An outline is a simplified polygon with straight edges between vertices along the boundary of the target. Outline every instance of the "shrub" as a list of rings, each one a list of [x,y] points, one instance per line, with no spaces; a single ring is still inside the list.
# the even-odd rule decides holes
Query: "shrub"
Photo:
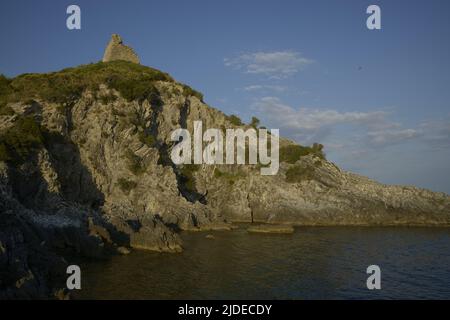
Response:
[[[28,99],[24,101],[24,104],[27,105],[32,105],[36,103],[37,102],[33,99]]]
[[[6,95],[6,94],[10,93],[11,89],[10,84],[11,80],[6,77],[2,74],[0,74],[0,96]]]
[[[285,162],[292,164],[299,160],[302,156],[306,156],[310,154],[314,154],[320,158],[325,160],[325,156],[322,150],[323,146],[321,145],[316,146],[315,148],[296,145],[289,145],[280,147],[279,151],[280,161]]]
[[[286,173],[286,181],[292,183],[298,183],[302,181],[309,180],[313,179],[314,170],[315,172],[314,168],[310,167],[303,167],[299,165],[295,165],[287,170]]]
[[[32,117],[28,116],[28,117],[19,118],[12,127],[2,134],[0,135],[2,159],[5,161],[12,161],[16,163],[24,161],[34,151],[42,147],[44,140],[40,126]]]
[[[321,167],[322,165],[322,161],[320,160],[315,160],[314,162],[314,166],[317,167]]]
[[[252,117],[250,125],[251,126],[255,129],[257,129],[260,123],[260,120],[258,118],[254,117]]]
[[[148,134],[144,132],[139,132],[139,138],[140,142],[141,142],[149,147],[153,147],[155,144],[155,137],[152,135]]]
[[[145,172],[145,167],[141,162],[141,158],[135,154],[135,153],[130,150],[127,150],[126,155],[128,162],[128,169],[135,175],[139,175]]]
[[[128,193],[137,186],[137,183],[131,180],[130,180],[123,178],[119,178],[117,183],[122,191],[126,193]]]
[[[196,191],[195,184],[195,180],[194,173],[198,171],[200,169],[200,165],[193,164],[189,164],[187,165],[183,165],[179,172],[180,172],[181,178],[187,190],[195,192]]]
[[[3,106],[0,105],[0,116],[10,116],[15,114],[14,110],[10,107],[5,105]]]
[[[234,173],[224,172],[217,168],[215,168],[214,171],[214,177],[216,178],[220,178],[225,180],[231,185],[232,185],[238,180],[246,176],[244,174],[240,172]]]
[[[11,89],[10,84],[10,80],[4,76],[5,75],[0,74],[0,110],[2,110],[6,105],[8,101],[8,97],[12,90]]]
[[[142,121],[142,119],[138,113],[134,111],[130,111],[126,113],[127,121],[133,125],[137,128],[141,127],[144,125]]]
[[[109,94],[105,95],[101,95],[100,97],[100,101],[103,103],[101,104],[105,104],[105,105],[115,101],[118,98],[114,95],[112,94]]]
[[[161,104],[161,100],[159,92],[154,85],[152,81],[145,81],[141,79],[128,79],[117,76],[110,80],[108,84],[112,88],[116,89],[126,100],[130,101],[137,100],[140,102],[147,100],[152,104],[159,105]]]
[[[0,94],[2,94],[9,90],[10,89],[9,87],[10,81],[7,77],[2,74],[0,74]]]
[[[112,114],[115,116],[124,117],[126,116],[126,113],[124,111],[116,109],[117,108],[113,108],[112,110]]]
[[[189,86],[187,85],[183,85],[183,94],[185,97],[194,96],[198,98],[199,100],[203,102],[203,94],[193,89]]]
[[[9,154],[8,150],[5,144],[4,143],[0,143],[0,161],[7,161],[11,160],[11,158]]]
[[[240,118],[238,116],[234,115],[229,115],[231,116],[227,116],[227,120],[232,124],[236,126],[240,126],[244,125],[244,124]]]

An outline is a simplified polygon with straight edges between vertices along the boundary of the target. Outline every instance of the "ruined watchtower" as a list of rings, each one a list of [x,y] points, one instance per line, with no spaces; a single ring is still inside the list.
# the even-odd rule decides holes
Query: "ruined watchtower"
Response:
[[[139,58],[132,48],[123,44],[121,37],[117,34],[113,34],[110,41],[107,46],[104,53],[103,60],[101,61],[105,62],[117,60],[123,60],[139,64],[140,63]]]

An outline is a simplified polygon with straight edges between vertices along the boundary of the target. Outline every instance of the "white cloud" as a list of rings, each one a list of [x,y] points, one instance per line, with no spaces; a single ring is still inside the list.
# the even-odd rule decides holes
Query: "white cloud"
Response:
[[[244,87],[243,90],[249,92],[260,91],[264,91],[271,90],[277,92],[284,92],[288,89],[284,86],[274,85],[251,85]]]
[[[369,143],[375,146],[384,146],[394,144],[415,138],[421,135],[421,133],[419,130],[411,129],[392,129],[390,130],[385,130],[371,131],[367,133]]]
[[[445,118],[440,120],[426,121],[420,125],[420,129],[423,133],[423,137],[425,142],[435,148],[440,149],[450,149],[450,118]]]
[[[248,53],[232,58],[225,58],[224,62],[226,66],[234,68],[238,70],[244,70],[245,73],[254,74],[262,74],[277,79],[286,78],[295,74],[302,70],[305,67],[313,62],[313,61],[302,56],[299,52],[291,51],[278,51],[276,52],[264,52]]]
[[[310,144],[314,142],[329,142],[325,145],[330,145],[330,149],[351,150],[358,146],[362,148],[379,148],[419,138],[425,138],[424,130],[420,128],[413,129],[404,127],[399,123],[389,120],[390,113],[381,110],[369,112],[341,112],[333,109],[313,108],[302,108],[296,109],[282,102],[278,97],[265,97],[256,101],[252,106],[259,114],[264,123],[281,130],[281,135],[285,135],[303,144]],[[450,133],[450,126],[443,126],[434,139],[448,137]],[[449,129],[448,133],[445,129]]]
[[[323,138],[331,133],[333,127],[342,124],[364,125],[369,128],[385,125],[387,113],[383,111],[367,112],[341,112],[329,109],[317,109],[305,108],[295,109],[281,102],[281,100],[275,97],[265,97],[260,99],[253,104],[253,108],[258,111],[263,119],[268,119],[272,125],[279,128],[294,138],[306,140],[308,143],[313,139]]]

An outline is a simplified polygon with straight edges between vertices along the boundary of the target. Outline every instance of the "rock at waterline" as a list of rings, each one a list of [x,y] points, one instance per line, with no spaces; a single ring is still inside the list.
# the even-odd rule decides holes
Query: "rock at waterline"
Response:
[[[130,252],[131,251],[127,248],[122,246],[117,248],[117,252],[122,255],[128,255]]]
[[[260,224],[262,225],[252,226],[250,227],[246,230],[250,233],[267,233],[286,234],[290,234],[294,232],[294,228],[292,226],[288,225],[280,225]]]

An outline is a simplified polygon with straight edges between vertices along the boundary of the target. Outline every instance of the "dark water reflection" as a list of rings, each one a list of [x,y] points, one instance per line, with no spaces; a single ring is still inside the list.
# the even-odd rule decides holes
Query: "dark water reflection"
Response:
[[[136,251],[127,256],[118,256],[107,262],[85,264],[82,268],[82,290],[77,294],[77,298],[94,299],[320,299],[441,298],[450,299],[450,228],[376,228],[354,227],[301,227],[293,235],[270,235],[248,234],[244,228],[229,232],[210,232],[216,239],[205,239],[206,233],[183,233],[185,251],[180,254],[164,254]],[[366,267],[372,264],[380,265],[382,273],[382,290],[369,291],[366,287]]]

